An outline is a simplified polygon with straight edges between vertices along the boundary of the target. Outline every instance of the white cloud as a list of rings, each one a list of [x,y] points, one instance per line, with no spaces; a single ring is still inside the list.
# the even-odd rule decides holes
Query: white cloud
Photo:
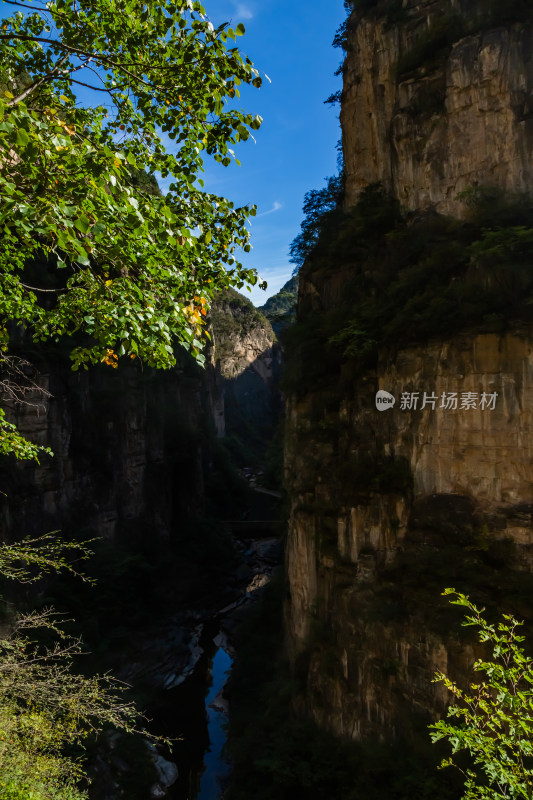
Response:
[[[258,218],[261,217],[271,214],[279,210],[283,207],[283,204],[277,201],[274,201],[272,208],[265,212],[260,213],[262,214],[257,215]]]
[[[248,20],[253,18],[254,14],[250,7],[240,2],[234,0],[233,5],[235,9],[235,13],[239,20]]]

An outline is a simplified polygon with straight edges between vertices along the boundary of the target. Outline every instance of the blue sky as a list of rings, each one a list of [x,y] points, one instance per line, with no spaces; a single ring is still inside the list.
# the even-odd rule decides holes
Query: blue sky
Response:
[[[243,166],[231,165],[225,168],[215,163],[206,164],[205,180],[207,189],[230,198],[238,204],[255,203],[258,207],[258,216],[252,220],[252,253],[242,255],[243,264],[255,267],[268,284],[267,292],[254,288],[248,296],[259,306],[289,279],[293,269],[288,253],[290,243],[300,230],[304,194],[311,189],[321,187],[326,177],[336,172],[336,144],[339,138],[338,105],[324,105],[324,100],[341,87],[341,78],[333,75],[341,61],[343,52],[330,46],[336,30],[345,17],[343,0],[205,0],[206,11],[214,26],[229,20],[234,28],[239,21],[246,26],[246,34],[236,40],[239,48],[251,58],[257,68],[269,76],[271,83],[264,79],[260,90],[247,89],[241,93],[242,107],[248,112],[262,115],[264,122],[254,139],[240,145],[235,152]]]

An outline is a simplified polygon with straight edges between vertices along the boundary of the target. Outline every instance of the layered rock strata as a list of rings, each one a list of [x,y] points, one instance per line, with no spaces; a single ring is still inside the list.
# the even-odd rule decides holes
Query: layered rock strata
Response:
[[[437,669],[466,680],[477,646],[462,633],[460,616],[440,596],[446,585],[468,592],[477,600],[532,620],[533,558],[533,329],[506,319],[505,333],[469,328],[452,338],[421,339],[418,345],[380,345],[375,360],[325,365],[315,388],[304,380],[288,401],[285,475],[291,504],[287,553],[289,592],[286,608],[287,643],[298,685],[294,706],[329,730],[349,738],[409,736],[443,713],[448,697],[432,677]],[[379,0],[364,12],[354,11],[348,23],[341,114],[346,181],[345,207],[351,209],[364,188],[379,181],[406,213],[466,214],[461,192],[477,185],[495,187],[507,195],[527,191],[533,183],[533,35],[531,23],[506,17],[505,25],[484,16],[485,5],[464,0]],[[345,286],[358,280],[363,289],[368,262],[359,267],[355,253],[349,263],[305,264],[301,272],[298,317],[302,332],[330,330],[321,323],[349,303]],[[375,394],[380,390],[394,397],[395,404],[378,411]]]
[[[469,0],[405,0],[401,6],[400,22],[393,23],[383,1],[374,12],[362,17],[355,11],[350,22],[341,115],[346,176],[346,204],[351,206],[364,186],[379,181],[409,210],[435,207],[441,213],[460,215],[465,209],[458,195],[476,183],[493,185],[508,191],[529,191],[533,182],[533,26],[521,22],[485,28],[488,12],[487,3]]]

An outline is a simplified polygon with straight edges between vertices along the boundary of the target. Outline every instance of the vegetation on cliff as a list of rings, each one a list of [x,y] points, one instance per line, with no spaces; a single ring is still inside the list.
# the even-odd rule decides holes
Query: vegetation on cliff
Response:
[[[458,5],[452,2],[439,13],[429,16],[426,24],[420,27],[409,47],[402,52],[396,66],[396,77],[400,81],[419,69],[427,73],[439,67],[449,54],[454,44],[463,38],[498,26],[516,23],[525,23],[533,21],[533,9],[529,0],[486,0],[476,8],[473,4]],[[345,0],[345,5],[348,15],[337,31],[333,45],[347,51],[350,46],[350,37],[361,20],[366,17],[382,19],[386,29],[408,21],[413,9],[401,0]],[[341,92],[329,98],[329,103],[340,99]]]
[[[234,352],[236,341],[243,340],[252,332],[265,331],[267,335],[273,336],[270,323],[266,317],[260,310],[256,309],[250,300],[233,289],[229,288],[216,295],[211,311],[211,319],[214,335],[215,357],[223,362],[228,356]]]
[[[533,13],[529,0],[486,0],[483,4],[483,15],[474,14],[471,24],[483,27],[499,23],[503,24],[511,22],[525,21],[533,17]],[[405,4],[402,0],[345,0],[345,6],[348,12],[355,11],[360,15],[369,14],[383,15],[387,17],[389,22],[408,19],[408,10],[404,8]],[[460,16],[453,10],[455,6],[451,3],[449,14]],[[462,13],[466,19],[466,12]]]
[[[431,212],[403,214],[397,203],[377,184],[365,189],[354,209],[326,208],[318,222],[319,236],[313,231],[309,240],[307,260],[301,272],[302,278],[321,285],[340,264],[345,274],[342,303],[326,313],[304,302],[297,323],[289,334],[286,385],[302,393],[319,381],[329,381],[345,361],[370,364],[379,348],[416,344],[435,337],[448,337],[463,330],[503,332],[512,325],[529,319],[533,293],[533,273],[529,270],[533,251],[533,203],[528,196],[510,195],[489,187],[476,187],[463,196],[467,215],[462,221]]]
[[[341,203],[344,189],[344,180],[342,174],[328,178],[325,186],[320,189],[307,192],[304,198],[303,210],[304,218],[301,224],[301,231],[290,245],[290,261],[296,265],[296,270],[302,267],[305,261],[318,244],[321,237],[329,215],[334,213]]]
[[[263,306],[258,308],[270,322],[277,336],[291,324],[293,323],[296,317],[296,310],[298,291],[298,276],[294,275],[277,293],[269,298]]]

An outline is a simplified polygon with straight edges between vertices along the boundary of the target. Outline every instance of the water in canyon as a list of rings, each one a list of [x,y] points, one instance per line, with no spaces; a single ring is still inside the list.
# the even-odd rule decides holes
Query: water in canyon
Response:
[[[220,795],[223,782],[228,777],[230,768],[228,763],[223,754],[223,750],[226,740],[226,716],[223,699],[221,693],[230,671],[232,663],[231,655],[220,645],[213,656],[210,670],[212,683],[206,699],[207,727],[208,727],[209,745],[204,757],[204,771],[201,777],[200,790],[197,796],[197,800],[216,800]]]
[[[165,756],[177,765],[179,773],[177,781],[170,787],[166,796],[171,800],[219,800],[222,792],[221,786],[228,777],[230,768],[222,753],[227,738],[225,729],[227,716],[222,692],[232,665],[232,660],[223,637],[219,635],[213,625],[208,625],[200,642],[204,651],[191,675],[180,685],[165,692],[150,713],[154,726],[166,736],[180,738],[172,744],[172,752]]]

